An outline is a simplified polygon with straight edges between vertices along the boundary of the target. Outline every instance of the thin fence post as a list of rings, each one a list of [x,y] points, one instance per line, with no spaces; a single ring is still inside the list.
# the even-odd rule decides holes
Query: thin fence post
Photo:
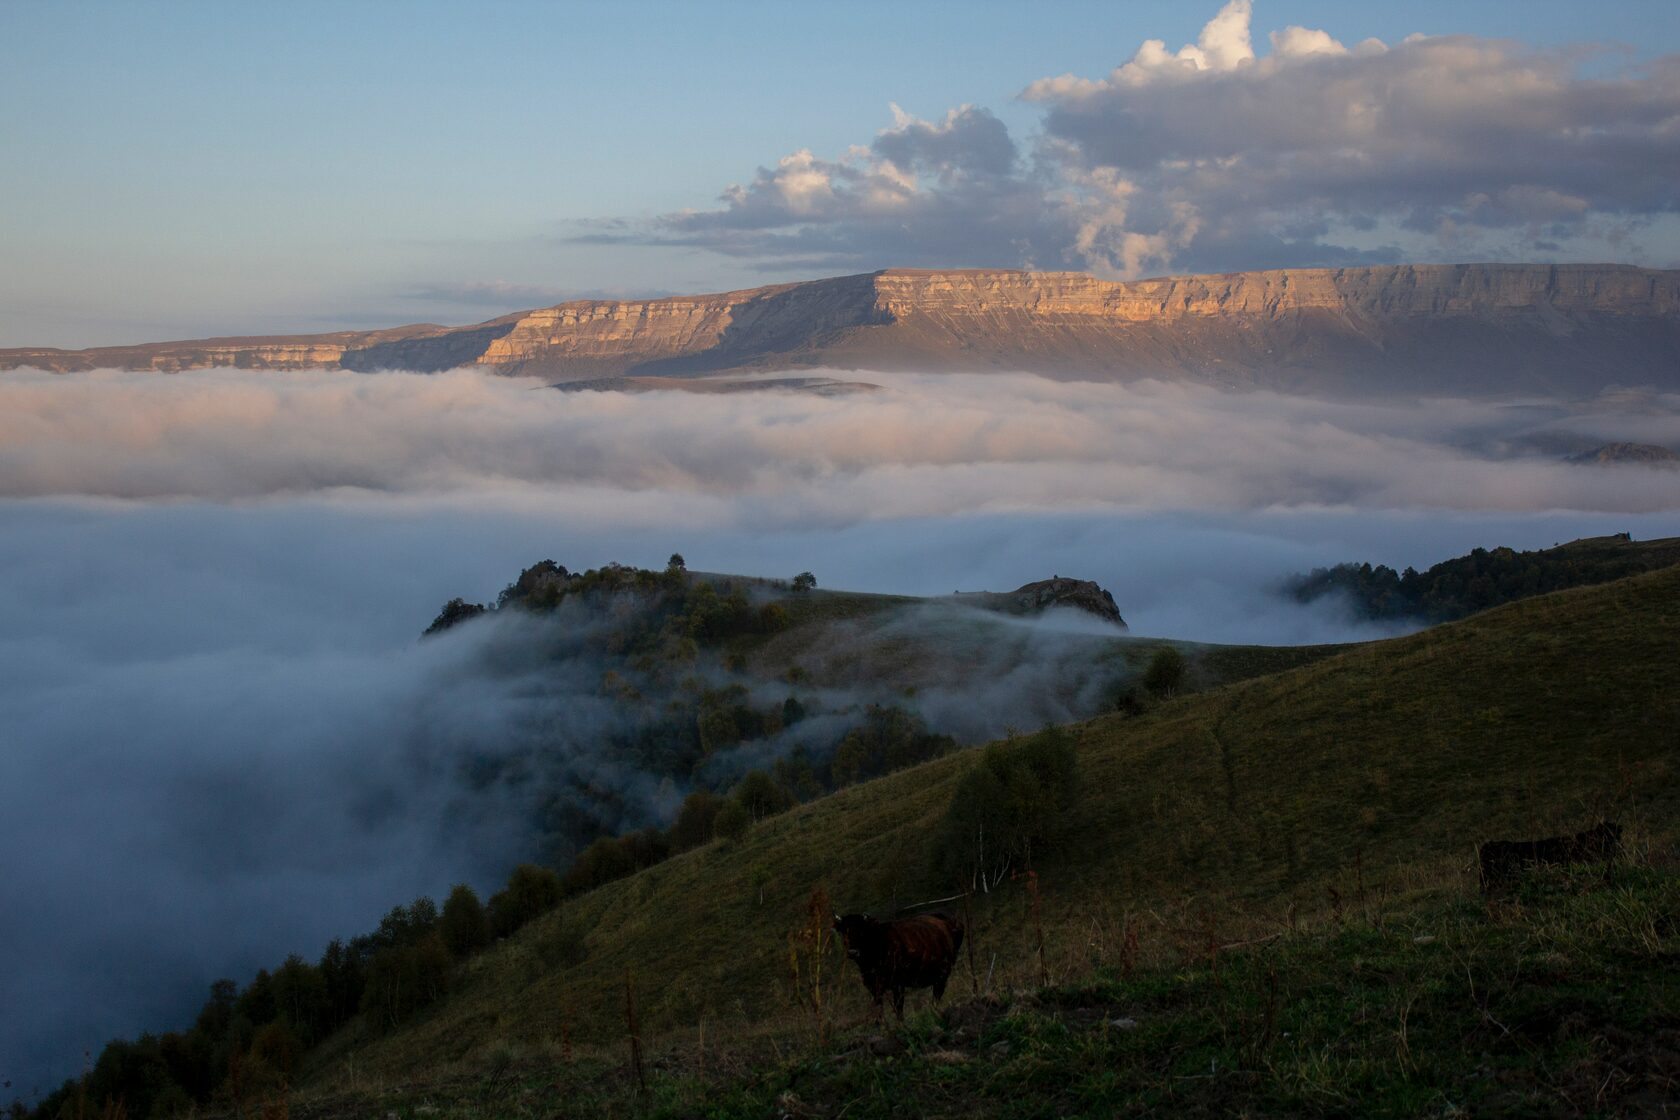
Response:
[[[964,928],[967,960],[973,994],[978,998],[979,992],[979,980],[974,957],[974,932],[970,906],[971,890],[965,885],[962,894]]]
[[[646,1094],[646,1085],[631,973],[629,969],[625,969],[625,982],[626,1011],[632,1070],[640,1093]]]
[[[1038,873],[1034,870],[1029,869],[1022,872],[1012,874],[1012,878],[1025,878],[1028,892],[1030,912],[1034,925],[1036,937],[1036,951],[1040,974],[1041,987],[1049,987],[1049,980],[1044,951],[1044,938],[1042,925],[1038,884]]]

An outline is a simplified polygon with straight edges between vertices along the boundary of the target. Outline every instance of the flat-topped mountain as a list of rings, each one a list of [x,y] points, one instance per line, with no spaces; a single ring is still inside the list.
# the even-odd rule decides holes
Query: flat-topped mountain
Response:
[[[1611,265],[1515,265],[1473,264],[1286,270],[1111,282],[1078,273],[1001,270],[892,270],[710,295],[568,302],[459,328],[422,324],[377,331],[282,337],[228,338],[70,351],[41,348],[0,350],[0,368],[33,367],[65,372],[107,367],[169,371],[211,367],[438,371],[475,364],[506,374],[568,381],[816,367],[952,371],[1018,370],[1063,377],[1127,380],[1154,377],[1185,379],[1230,388],[1259,387],[1334,394],[1415,393],[1595,392],[1608,385],[1680,386],[1680,272]]]

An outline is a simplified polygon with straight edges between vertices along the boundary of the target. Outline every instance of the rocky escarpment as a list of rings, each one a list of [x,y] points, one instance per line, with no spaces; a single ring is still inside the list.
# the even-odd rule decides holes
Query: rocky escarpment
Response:
[[[1334,395],[1445,393],[1472,395],[1529,392],[1593,393],[1612,385],[1680,388],[1680,273],[1615,265],[1413,265],[1349,269],[1296,269],[1110,283],[1083,274],[987,270],[896,270],[703,296],[576,301],[454,329],[425,324],[384,331],[284,338],[226,339],[80,351],[35,349],[0,351],[0,368],[33,367],[66,371],[112,366],[170,371],[204,367],[440,370],[477,364],[503,373],[565,381],[819,367],[952,371],[1016,370],[1098,380],[1185,379],[1228,388],[1256,387]]]
[[[986,592],[958,593],[957,600],[964,605],[1016,615],[1037,615],[1053,608],[1066,607],[1081,610],[1113,624],[1123,630],[1128,629],[1111,594],[1093,581],[1058,576],[1026,584],[1012,592]]]

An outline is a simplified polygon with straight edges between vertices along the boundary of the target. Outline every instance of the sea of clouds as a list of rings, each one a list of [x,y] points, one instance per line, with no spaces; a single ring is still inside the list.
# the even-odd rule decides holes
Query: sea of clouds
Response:
[[[0,782],[1,886],[0,1075],[26,1094],[72,1072],[107,1037],[185,1025],[210,983],[370,928],[390,905],[466,880],[488,891],[522,853],[517,807],[460,786],[459,753],[507,751],[552,738],[552,713],[527,680],[483,670],[491,629],[421,644],[415,639],[446,598],[489,599],[525,565],[548,556],[577,570],[614,560],[654,567],[679,550],[693,569],[784,576],[810,568],[824,586],[923,594],[1012,587],[1057,573],[1095,579],[1111,590],[1134,632],[1211,641],[1301,643],[1381,636],[1326,602],[1303,608],[1274,593],[1285,574],[1348,559],[1421,567],[1478,545],[1530,547],[1621,530],[1640,538],[1680,534],[1680,473],[1659,468],[1579,466],[1533,449],[1626,440],[1680,447],[1680,398],[1624,393],[1586,401],[1334,403],[1152,383],[1119,386],[1011,376],[855,376],[882,388],[848,395],[565,392],[470,371],[437,375],[209,371],[197,373],[6,374],[0,381]]]

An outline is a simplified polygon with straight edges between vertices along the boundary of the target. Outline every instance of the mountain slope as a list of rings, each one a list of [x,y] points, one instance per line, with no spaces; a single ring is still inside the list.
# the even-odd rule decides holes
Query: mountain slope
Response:
[[[1400,894],[1443,875],[1469,883],[1472,844],[1491,835],[1541,835],[1611,814],[1643,836],[1672,836],[1680,809],[1680,662],[1680,568],[1527,600],[1419,634],[1355,648],[1309,665],[1168,703],[1142,717],[1107,716],[1074,728],[1081,765],[1080,794],[1065,822],[1076,841],[1041,861],[1046,937],[1053,960],[1079,959],[1104,923],[1154,907],[1168,925],[1233,924],[1262,911],[1275,923],[1298,904],[1305,912],[1371,893]],[[814,885],[825,885],[839,909],[890,911],[893,905],[951,893],[927,873],[927,847],[956,782],[976,756],[965,752],[852,788],[763,822],[737,844],[713,843],[575,899],[469,963],[448,999],[389,1036],[343,1033],[314,1057],[305,1077],[321,1087],[365,1076],[423,1078],[485,1059],[497,1046],[621,1038],[625,975],[638,985],[645,1033],[741,1030],[786,1008],[787,937]],[[1020,888],[1008,886],[978,902],[973,922],[976,950],[1023,980],[1032,969],[1026,904]],[[854,976],[835,979],[842,1015],[862,1012]]]
[[[109,367],[171,371],[206,367],[442,370],[476,363],[502,373],[568,381],[620,376],[694,376],[729,371],[824,367],[964,371],[1011,370],[1108,379],[1175,376],[1226,387],[1260,387],[1335,394],[1445,392],[1475,394],[1522,392],[1591,393],[1611,384],[1680,388],[1680,273],[1612,265],[1504,265],[1476,264],[1287,270],[1108,283],[1083,274],[985,270],[894,270],[710,295],[570,302],[456,329],[424,324],[381,331],[281,338],[222,339],[71,351],[37,348],[0,351],[0,368],[34,367],[63,372]]]

